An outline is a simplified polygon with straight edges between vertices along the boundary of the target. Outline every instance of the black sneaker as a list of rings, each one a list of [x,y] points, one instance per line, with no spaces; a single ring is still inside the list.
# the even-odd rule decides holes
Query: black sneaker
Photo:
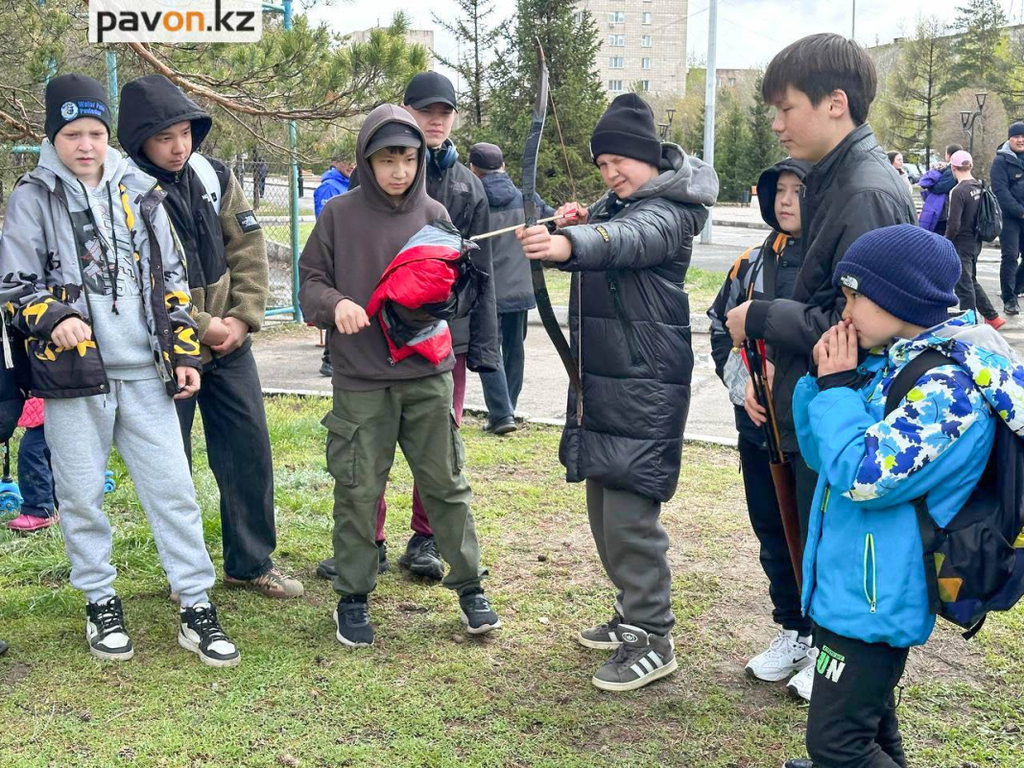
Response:
[[[107,660],[127,660],[133,657],[134,649],[126,629],[121,600],[116,596],[99,603],[87,603],[86,637],[90,647],[90,653],[97,658]]]
[[[319,562],[316,571],[317,577],[327,580],[333,580],[337,573],[334,564],[334,558],[331,556]]]
[[[438,581],[443,578],[443,565],[441,561],[434,536],[426,536],[419,534],[414,534],[409,540],[406,551],[399,560],[400,567],[409,571],[414,575]]]
[[[784,765],[783,768],[815,768],[812,760],[804,758],[789,759]]]
[[[474,587],[466,590],[460,595],[459,599],[462,615],[462,621],[469,633],[474,635],[487,633],[501,626],[501,621],[485,596],[482,588]]]
[[[367,597],[363,595],[351,595],[340,599],[334,614],[337,640],[344,645],[353,648],[368,647],[374,643],[374,631],[369,621],[367,606]]]
[[[499,436],[511,433],[517,431],[517,426],[514,417],[509,416],[492,423],[489,422],[485,428],[485,431]]]
[[[1009,315],[1018,315],[1020,312],[1018,302],[1016,298],[1013,298],[1009,300],[1004,302],[1004,314]]]
[[[677,664],[671,638],[654,635],[632,625],[620,624],[617,633],[623,643],[611,657],[595,674],[592,679],[593,685],[603,690],[614,691],[628,691],[642,687],[675,671]]]
[[[7,651],[9,647],[6,641],[0,640],[0,656],[4,655]]]
[[[197,604],[189,608],[182,608],[179,613],[179,628],[178,641],[180,646],[198,655],[203,664],[216,667],[232,667],[240,664],[240,653],[235,645],[222,629],[218,621],[215,607],[209,602]]]
[[[332,556],[319,562],[316,571],[317,577],[327,580],[333,580],[337,573],[334,564],[334,560]],[[387,556],[387,551],[386,542],[382,541],[377,543],[378,551],[378,574],[385,574],[389,569],[389,562]]]
[[[580,631],[577,637],[578,642],[585,647],[594,649],[615,650],[623,643],[617,630],[624,619],[616,613],[608,622]]]
[[[320,369],[320,375],[326,377],[331,377],[333,374],[333,370],[329,355],[325,352],[322,359],[322,363]]]

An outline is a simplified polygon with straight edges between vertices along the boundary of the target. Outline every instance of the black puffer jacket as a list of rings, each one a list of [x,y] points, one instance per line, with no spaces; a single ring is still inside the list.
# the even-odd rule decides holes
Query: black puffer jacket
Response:
[[[833,287],[832,278],[835,268],[849,246],[863,233],[894,224],[916,224],[916,214],[904,183],[878,144],[870,126],[865,123],[854,130],[824,158],[815,165],[804,180],[802,206],[804,256],[791,299],[752,302],[748,312],[745,329],[748,337],[767,340],[770,357],[776,365],[773,393],[784,451],[798,452],[791,406],[795,384],[809,369],[812,349],[824,332],[840,319],[845,303],[842,294]]]
[[[580,362],[583,386],[583,420],[578,425],[576,395],[570,390],[560,455],[570,483],[592,478],[606,488],[624,490],[665,502],[675,493],[680,469],[682,438],[688,409],[693,358],[690,340],[689,307],[683,284],[691,255],[693,235],[700,231],[718,194],[718,178],[712,167],[702,161],[685,156],[678,146],[664,143],[660,175],[624,201],[609,193],[591,209],[589,223],[562,231],[572,241],[572,257],[559,268],[574,272],[570,308],[571,345]]]

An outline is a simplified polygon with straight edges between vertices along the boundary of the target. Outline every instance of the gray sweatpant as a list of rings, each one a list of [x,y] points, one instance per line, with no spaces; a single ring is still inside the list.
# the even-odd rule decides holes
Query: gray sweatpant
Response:
[[[607,489],[595,481],[587,479],[586,494],[589,521],[601,561],[608,576],[617,590],[616,609],[627,623],[659,636],[668,636],[676,621],[671,608],[671,576],[667,556],[669,541],[667,533],[659,521],[661,506],[659,502],[627,491]]]
[[[51,452],[51,460],[66,550],[71,564],[71,584],[84,592],[88,601],[95,602],[112,596],[116,569],[111,565],[112,537],[109,521],[103,511],[104,475],[112,443],[117,448],[128,469],[154,537],[158,552],[172,591],[179,593],[184,608],[205,601],[216,575],[204,542],[202,521],[172,399],[159,379],[111,380],[110,394],[45,401],[45,436]]]

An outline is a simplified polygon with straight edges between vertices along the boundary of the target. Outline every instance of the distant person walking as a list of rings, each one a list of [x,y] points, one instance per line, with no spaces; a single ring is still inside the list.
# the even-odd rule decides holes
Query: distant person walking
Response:
[[[964,148],[957,144],[950,144],[945,148],[944,163],[929,171],[918,182],[924,203],[919,219],[919,226],[939,234],[944,234],[948,216],[948,195],[957,184],[948,165],[952,155]]]
[[[960,150],[951,157],[950,168],[958,184],[950,194],[949,213],[945,237],[951,241],[956,249],[961,262],[961,275],[955,287],[955,291],[961,311],[976,310],[983,316],[986,323],[997,329],[1005,325],[1005,320],[999,316],[977,279],[977,262],[982,246],[981,238],[977,231],[977,222],[984,186],[972,176],[973,158],[968,152]]]
[[[1001,254],[1000,281],[1001,295],[1004,305],[1004,312],[1009,315],[1019,315],[1019,299],[1024,291],[1024,271],[1020,264],[1022,240],[1021,234],[1024,229],[1024,122],[1018,121],[1009,126],[1008,139],[998,150],[990,171],[992,188],[996,195],[1002,212],[1003,226],[1000,236]]]

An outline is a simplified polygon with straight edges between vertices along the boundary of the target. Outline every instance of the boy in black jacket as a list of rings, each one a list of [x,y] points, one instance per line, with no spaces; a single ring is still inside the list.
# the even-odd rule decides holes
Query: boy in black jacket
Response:
[[[797,380],[809,371],[811,351],[824,332],[839,321],[846,301],[831,283],[835,266],[855,239],[865,232],[889,225],[915,222],[916,215],[901,179],[878,144],[866,116],[876,93],[877,77],[874,65],[861,46],[836,34],[824,33],[805,37],[778,53],[769,65],[762,83],[762,97],[777,109],[773,129],[793,158],[815,163],[804,181],[803,206],[805,254],[791,299],[746,301],[729,312],[726,324],[735,345],[740,346],[746,338],[766,339],[774,369],[774,395],[784,451],[792,456],[802,533],[805,537],[816,476],[799,456],[790,403]],[[809,699],[811,676],[808,672],[804,691]]]
[[[281,572],[271,558],[276,542],[272,456],[260,382],[248,335],[261,328],[269,292],[268,260],[263,232],[238,181],[223,163],[203,156],[199,151],[212,126],[212,118],[163,75],[149,75],[126,84],[122,90],[118,137],[136,166],[157,179],[167,194],[166,207],[187,259],[187,274],[200,341],[203,366],[203,386],[197,396],[176,404],[184,445],[191,464],[191,435],[197,404],[203,420],[209,463],[219,486],[224,558],[224,584],[229,587],[250,589],[268,597],[293,598],[303,595],[303,584]]]
[[[770,682],[784,680],[810,665],[811,621],[801,613],[799,592],[777,500],[762,426],[765,422],[764,410],[754,398],[748,375],[739,352],[735,349],[723,322],[729,310],[748,299],[769,300],[790,297],[802,261],[803,247],[800,205],[804,178],[811,167],[809,163],[788,158],[762,173],[757,184],[758,200],[763,218],[773,229],[762,246],[748,249],[736,261],[708,314],[711,321],[711,345],[717,373],[729,389],[739,433],[738,445],[750,522],[760,544],[760,562],[768,578],[774,620],[781,628],[769,648],[751,659],[745,669],[750,677]]]

